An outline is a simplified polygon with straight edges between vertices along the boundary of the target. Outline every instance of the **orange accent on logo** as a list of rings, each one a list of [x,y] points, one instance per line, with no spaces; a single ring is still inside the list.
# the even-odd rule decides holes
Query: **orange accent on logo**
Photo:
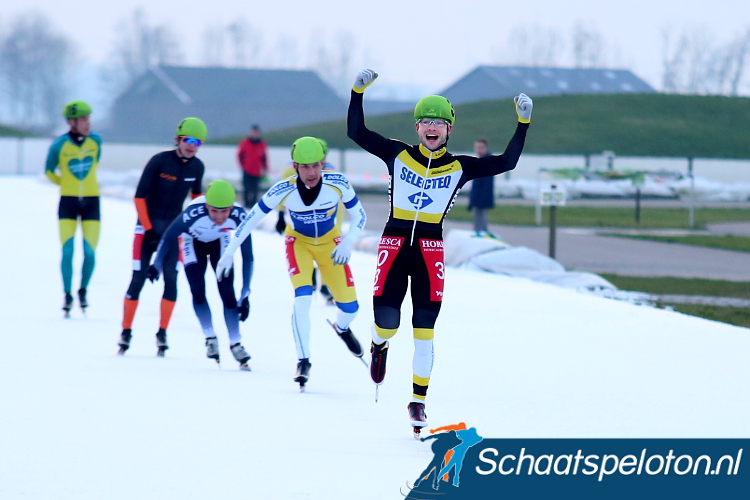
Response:
[[[179,179],[175,176],[169,175],[164,173],[160,173],[160,177],[171,181],[176,181]]]

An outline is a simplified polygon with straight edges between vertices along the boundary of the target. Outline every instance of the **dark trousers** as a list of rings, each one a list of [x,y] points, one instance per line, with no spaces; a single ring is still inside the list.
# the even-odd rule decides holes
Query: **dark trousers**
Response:
[[[243,173],[244,206],[248,208],[252,207],[258,200],[259,186],[261,177]]]

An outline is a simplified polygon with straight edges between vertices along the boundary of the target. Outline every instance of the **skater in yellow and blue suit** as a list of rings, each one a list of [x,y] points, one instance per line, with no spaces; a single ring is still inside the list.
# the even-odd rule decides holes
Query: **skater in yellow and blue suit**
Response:
[[[99,188],[96,176],[96,172],[101,156],[101,139],[99,135],[92,133],[90,121],[91,107],[83,101],[72,101],[63,108],[63,115],[70,127],[69,132],[57,138],[50,147],[46,163],[45,174],[51,181],[60,186],[60,199],[58,211],[60,242],[62,246],[62,255],[61,268],[64,292],[63,309],[68,316],[73,304],[72,287],[74,240],[79,218],[81,222],[83,238],[83,260],[80,285],[78,292],[80,307],[85,310],[88,305],[87,298],[87,290],[95,265],[95,253],[100,234],[100,209]]]
[[[349,327],[359,308],[353,279],[348,263],[353,245],[365,225],[366,216],[353,188],[345,176],[339,172],[323,170],[324,150],[319,140],[312,137],[303,137],[294,142],[291,153],[296,175],[275,183],[252,208],[247,217],[237,229],[235,236],[225,250],[216,268],[218,279],[228,276],[232,268],[232,256],[244,240],[266,215],[281,205],[285,205],[291,221],[285,230],[286,253],[288,270],[295,292],[294,311],[292,317],[292,327],[299,362],[294,380],[303,388],[309,377],[310,363],[310,319],[309,312],[312,300],[312,283],[313,261],[317,264],[323,280],[329,287],[338,310],[334,329],[354,355],[361,358],[363,350]],[[336,222],[336,217],[340,200],[352,218],[349,229],[343,238]]]

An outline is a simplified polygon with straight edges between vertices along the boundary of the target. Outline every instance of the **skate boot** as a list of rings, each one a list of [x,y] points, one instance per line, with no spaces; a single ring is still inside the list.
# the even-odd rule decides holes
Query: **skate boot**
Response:
[[[309,378],[309,374],[311,366],[308,358],[300,359],[297,365],[297,370],[295,376],[294,381],[299,383],[300,387],[300,392],[305,392],[305,385]]]
[[[419,439],[421,430],[428,425],[426,418],[425,407],[424,403],[414,402],[410,402],[408,406],[409,417],[412,425],[415,439]]]
[[[320,292],[321,296],[325,299],[327,305],[335,305],[335,301],[332,294],[326,284],[322,284],[320,288]]]
[[[240,369],[246,371],[250,371],[250,367],[247,363],[251,357],[246,351],[242,345],[238,342],[230,346],[230,349],[235,358],[240,364]]]
[[[118,344],[119,348],[118,355],[123,355],[129,348],[130,341],[132,336],[132,329],[123,329]]]
[[[388,340],[382,344],[375,344],[374,341],[371,345],[371,356],[370,371],[373,382],[378,385],[382,384],[386,373],[386,363],[387,353],[389,345]]]
[[[337,334],[346,345],[347,347],[353,355],[360,358],[363,356],[364,352],[359,342],[353,334],[350,328],[348,328],[345,330],[341,331],[335,323],[332,325]]]
[[[208,358],[213,359],[218,363],[220,363],[219,352],[219,346],[217,338],[214,336],[210,337],[207,337],[205,341],[206,349],[207,349],[206,354]]]
[[[156,344],[158,349],[157,352],[157,356],[164,357],[165,351],[169,348],[167,344],[167,334],[166,329],[160,328],[156,334]]]
[[[79,305],[82,311],[85,313],[88,306],[89,305],[87,301],[87,291],[84,287],[78,290]]]
[[[69,318],[70,316],[70,312],[72,308],[73,304],[73,297],[70,293],[66,293],[64,297],[64,302],[62,308],[64,312],[64,316],[65,318]]]

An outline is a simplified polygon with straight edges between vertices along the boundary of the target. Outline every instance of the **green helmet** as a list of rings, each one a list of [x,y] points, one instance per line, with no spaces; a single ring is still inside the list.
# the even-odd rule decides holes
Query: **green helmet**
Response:
[[[195,138],[201,141],[205,141],[207,136],[207,127],[203,121],[194,117],[189,117],[182,120],[178,126],[176,132],[176,136],[187,136]]]
[[[324,139],[318,138],[319,142],[320,142],[323,149],[324,156],[326,156],[328,153],[328,143]]]
[[[433,95],[422,98],[416,105],[414,111],[414,117],[417,121],[423,118],[441,118],[447,120],[452,126],[455,122],[455,114],[453,106],[445,97],[437,95]]]
[[[324,148],[319,139],[310,136],[306,136],[296,140],[292,146],[291,151],[291,155],[293,162],[300,164],[311,164],[321,161],[325,156]]]
[[[215,180],[209,184],[205,194],[206,200],[206,204],[216,208],[227,208],[233,206],[236,198],[236,194],[235,190],[231,184],[224,180]]]
[[[63,116],[67,119],[75,119],[80,118],[84,116],[90,115],[92,111],[90,105],[83,101],[77,100],[76,101],[72,101],[65,105],[63,112]]]

